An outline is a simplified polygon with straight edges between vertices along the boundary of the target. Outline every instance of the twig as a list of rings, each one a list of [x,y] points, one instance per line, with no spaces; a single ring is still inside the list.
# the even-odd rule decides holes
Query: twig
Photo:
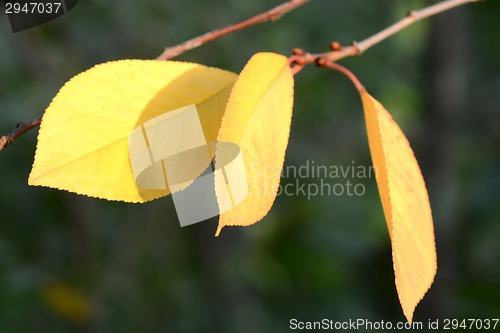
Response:
[[[419,10],[409,12],[406,17],[383,30],[359,42],[353,42],[350,46],[344,47],[338,47],[329,52],[317,54],[306,53],[299,49],[295,50],[295,55],[290,58],[292,63],[301,67],[307,64],[315,63],[319,58],[325,58],[333,62],[337,61],[344,58],[361,54],[370,48],[412,24],[426,18],[465,4],[468,3],[484,1],[485,0],[447,0]],[[298,68],[297,72],[301,70]]]
[[[184,52],[192,49],[221,37],[246,28],[259,23],[277,20],[287,13],[300,6],[301,6],[310,1],[311,0],[290,0],[268,11],[222,29],[212,31],[192,39],[173,47],[167,47],[161,55],[156,58],[159,60],[168,60]],[[0,151],[4,148],[12,144],[17,137],[23,134],[27,131],[37,126],[41,123],[41,117],[32,121],[19,123],[13,132],[0,138]]]
[[[167,47],[161,55],[157,57],[157,60],[168,60],[181,54],[187,51],[198,47],[221,37],[257,24],[260,23],[277,20],[290,11],[310,1],[311,0],[291,0],[268,11],[227,27],[209,32],[172,47]]]
[[[4,148],[8,146],[13,143],[16,138],[33,128],[39,126],[41,122],[42,118],[42,117],[30,121],[18,123],[15,130],[11,133],[7,135],[2,136],[0,139],[0,151]]]
[[[294,55],[289,58],[289,64],[293,67],[292,69],[294,74],[298,73],[305,65],[317,62],[321,59],[327,60],[328,67],[332,67],[331,63],[347,57],[359,55],[371,47],[377,44],[398,32],[409,25],[423,19],[467,3],[485,1],[483,0],[447,0],[416,11],[409,12],[407,16],[398,22],[368,38],[358,43],[354,42],[350,46],[342,47],[337,43],[333,41],[331,45],[332,51],[324,53],[314,54],[307,53],[300,49],[294,49]],[[285,14],[298,7],[310,1],[311,0],[291,0],[264,13],[222,29],[213,31],[192,39],[173,47],[166,48],[164,51],[157,59],[164,60],[170,59],[182,53],[214,40],[225,35],[244,29],[256,24],[268,21],[273,21],[278,19]],[[13,143],[15,139],[29,130],[37,126],[41,123],[41,118],[27,122],[19,123],[15,131],[0,138],[0,151],[5,147]]]

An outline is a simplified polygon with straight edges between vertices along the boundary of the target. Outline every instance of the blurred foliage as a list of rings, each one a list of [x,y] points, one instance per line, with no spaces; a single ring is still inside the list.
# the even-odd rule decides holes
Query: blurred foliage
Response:
[[[141,205],[101,201],[51,189],[27,187],[27,179],[35,151],[36,131],[31,131],[0,153],[0,332],[285,332],[291,318],[307,320],[363,318],[396,322],[404,320],[394,285],[390,244],[374,179],[352,179],[367,188],[363,196],[279,196],[272,211],[262,222],[247,228],[227,228],[215,239],[216,219],[180,229],[170,197]],[[490,318],[500,314],[500,206],[498,202],[500,185],[500,115],[497,96],[500,89],[499,1],[490,1],[460,8],[414,25],[359,57],[342,60],[395,117],[412,144],[427,181],[435,222],[439,268],[435,283],[418,308],[413,320],[426,322],[434,318]],[[67,79],[97,63],[124,58],[154,58],[165,47],[250,16],[279,4],[279,0],[253,1],[222,0],[215,3],[190,0],[176,1],[119,1],[89,0],[80,2],[70,13],[42,26],[14,34],[2,31],[0,35],[0,134],[11,132],[17,122],[38,117]],[[260,50],[288,54],[294,46],[312,52],[325,51],[332,38],[345,44],[371,35],[401,17],[407,11],[431,3],[423,0],[340,1],[316,0],[275,22],[258,25],[179,56],[177,60],[198,62],[239,72],[251,55]],[[300,166],[313,159],[317,165],[371,165],[358,93],[341,74],[309,66],[296,77],[295,110],[286,164]],[[305,183],[319,183],[319,179],[306,178]],[[346,179],[326,179],[333,184]],[[295,179],[282,179],[285,184]]]

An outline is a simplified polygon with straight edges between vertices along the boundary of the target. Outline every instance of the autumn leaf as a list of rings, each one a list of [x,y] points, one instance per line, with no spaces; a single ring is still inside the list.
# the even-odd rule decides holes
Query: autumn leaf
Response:
[[[77,290],[70,286],[61,282],[54,281],[44,286],[41,295],[46,304],[53,312],[70,321],[77,324],[82,324],[86,322],[90,319],[92,312],[91,302],[87,297]]]
[[[121,60],[98,65],[74,77],[64,85],[45,112],[42,120],[33,167],[28,181],[30,185],[46,186],[98,198],[131,202],[144,202],[170,194],[169,189],[163,190],[142,188],[137,186],[131,167],[129,152],[129,136],[135,128],[154,118],[167,112],[191,105],[195,105],[203,128],[204,135],[207,141],[216,141],[229,93],[236,78],[235,74],[226,71],[197,64],[171,61],[131,60]]]
[[[217,236],[224,226],[247,226],[257,222],[267,215],[275,200],[278,188],[286,150],[288,143],[293,107],[293,75],[285,57],[281,55],[270,53],[258,53],[251,58],[240,74],[232,90],[223,118],[217,141],[234,143],[240,146],[244,162],[248,185],[248,193],[241,203],[229,210],[220,214]],[[215,175],[216,193],[219,200],[221,192],[226,190],[226,181],[221,173]],[[216,167],[222,162],[216,157]]]
[[[382,105],[362,88],[358,87],[363,103],[370,150],[373,162],[376,169],[376,179],[391,240],[396,286],[400,302],[407,320],[411,322],[415,308],[432,284],[437,270],[437,264],[432,215],[428,196],[424,180],[413,152],[408,141],[399,127]]]

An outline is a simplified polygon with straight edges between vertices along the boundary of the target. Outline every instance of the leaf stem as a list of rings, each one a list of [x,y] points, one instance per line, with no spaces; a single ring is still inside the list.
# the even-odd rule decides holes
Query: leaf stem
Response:
[[[406,17],[383,30],[359,42],[353,42],[350,46],[341,47],[337,42],[331,44],[336,46],[329,52],[314,54],[307,53],[300,49],[294,49],[294,55],[289,58],[289,63],[294,74],[298,73],[306,65],[318,62],[321,58],[329,61],[327,67],[337,70],[347,75],[352,81],[355,76],[349,71],[343,67],[335,64],[334,62],[344,58],[361,54],[371,47],[391,36],[413,23],[467,3],[485,1],[483,0],[446,0],[419,10],[414,11],[410,11]],[[301,6],[311,0],[290,0],[270,10],[230,26],[209,32],[189,40],[176,46],[166,48],[161,55],[156,58],[159,60],[168,60],[182,53],[212,41],[221,37],[263,22],[274,21],[294,9]],[[11,133],[0,138],[0,151],[7,146],[12,144],[16,138],[33,128],[41,124],[41,117],[31,121],[19,123],[16,129]],[[354,84],[359,88],[357,84],[353,81]]]
[[[42,118],[42,117],[38,118],[30,121],[18,123],[15,130],[11,133],[7,135],[2,136],[0,139],[0,151],[4,148],[12,144],[16,138],[20,136],[31,129],[40,125]]]

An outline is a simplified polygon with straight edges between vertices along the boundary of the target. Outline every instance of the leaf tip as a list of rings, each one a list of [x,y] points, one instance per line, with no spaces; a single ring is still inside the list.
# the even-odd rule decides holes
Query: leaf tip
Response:
[[[403,286],[404,282],[400,277],[395,279],[397,291],[402,310],[405,317],[410,324],[413,319],[414,312],[421,301],[428,292],[432,286],[434,282],[437,271],[437,260],[435,257],[434,260],[431,260],[429,270],[421,276],[422,286],[419,292],[418,290],[412,297],[411,293],[407,292]]]

